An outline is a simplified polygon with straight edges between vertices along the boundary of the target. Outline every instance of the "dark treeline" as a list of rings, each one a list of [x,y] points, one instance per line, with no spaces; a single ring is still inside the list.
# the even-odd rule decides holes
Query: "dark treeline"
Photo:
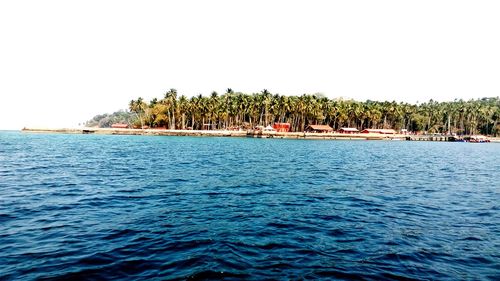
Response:
[[[111,114],[102,114],[94,116],[93,118],[85,123],[86,126],[91,127],[109,128],[115,123],[123,123],[130,124],[138,121],[136,115],[124,110],[120,110]]]
[[[135,126],[163,127],[170,129],[201,129],[208,126],[219,129],[228,129],[238,127],[246,128],[250,127],[271,125],[276,122],[290,122],[292,131],[303,131],[306,126],[312,124],[328,124],[336,130],[341,127],[372,128],[392,128],[397,130],[404,129],[415,132],[496,135],[500,133],[500,126],[498,122],[500,115],[500,101],[498,97],[466,101],[438,102],[432,100],[418,105],[406,103],[369,101],[361,102],[351,100],[329,99],[320,94],[293,96],[273,94],[266,90],[252,94],[245,94],[228,89],[223,95],[213,92],[208,96],[199,95],[189,98],[183,95],[179,95],[175,89],[171,89],[160,99],[155,98],[148,103],[141,98],[129,102],[129,110],[135,114]]]

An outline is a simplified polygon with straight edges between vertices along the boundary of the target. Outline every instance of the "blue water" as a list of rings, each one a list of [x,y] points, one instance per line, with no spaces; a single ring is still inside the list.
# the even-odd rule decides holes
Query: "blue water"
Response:
[[[426,280],[500,280],[500,144],[441,143],[437,142],[273,140],[267,139],[23,134],[16,132],[0,132],[0,280],[60,279],[69,280],[82,279],[241,280],[287,279]]]

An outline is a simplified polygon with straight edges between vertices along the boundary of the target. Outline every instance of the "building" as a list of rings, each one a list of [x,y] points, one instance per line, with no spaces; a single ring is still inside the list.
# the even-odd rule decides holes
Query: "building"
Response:
[[[352,134],[353,133],[357,133],[360,131],[356,128],[349,128],[346,127],[339,129],[339,132],[342,133]]]
[[[320,133],[324,133],[333,132],[333,128],[327,125],[310,125],[306,127],[305,131],[307,132]]]
[[[216,124],[212,124],[208,123],[209,124],[203,124],[202,126],[202,130],[216,130]]]
[[[290,123],[275,123],[274,122],[273,127],[277,132],[289,132],[290,130]]]
[[[125,129],[129,127],[129,125],[128,124],[120,123],[115,123],[111,125],[111,128],[118,128]]]
[[[392,129],[365,129],[361,131],[361,133],[365,133],[380,134],[396,134],[396,131]]]
[[[264,131],[276,131],[274,128],[269,125],[262,130]]]

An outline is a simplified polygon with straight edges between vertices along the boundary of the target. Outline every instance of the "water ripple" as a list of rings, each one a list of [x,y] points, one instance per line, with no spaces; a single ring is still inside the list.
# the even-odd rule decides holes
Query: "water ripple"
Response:
[[[105,279],[164,280],[332,280],[497,280],[500,275],[500,188],[498,175],[500,148],[497,144],[474,145],[447,143],[314,141],[214,138],[68,135],[34,135],[0,132],[0,280],[101,280]]]

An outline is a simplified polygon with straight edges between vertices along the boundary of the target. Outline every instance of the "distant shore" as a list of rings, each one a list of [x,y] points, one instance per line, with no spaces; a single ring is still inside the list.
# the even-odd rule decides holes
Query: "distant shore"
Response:
[[[132,129],[110,128],[62,128],[58,129],[40,128],[25,128],[21,131],[32,133],[53,133],[76,134],[116,135],[137,135],[160,136],[197,136],[220,137],[244,137],[267,138],[307,139],[357,139],[361,140],[372,139],[385,139],[400,138],[405,137],[402,135],[392,135],[366,134],[352,134],[330,133],[287,132],[264,131],[256,130],[241,131],[223,130],[176,130],[154,129]]]
[[[134,135],[157,136],[188,136],[211,137],[239,137],[262,138],[299,139],[315,139],[338,140],[414,140],[437,141],[453,141],[451,137],[443,136],[418,136],[398,134],[389,134],[355,133],[350,134],[342,133],[320,133],[298,132],[282,132],[253,130],[243,131],[219,130],[184,130],[136,129],[101,128],[85,127],[87,128],[24,128],[21,132],[34,133],[50,133],[73,134],[119,135]],[[500,142],[500,138],[490,138],[491,142]]]

